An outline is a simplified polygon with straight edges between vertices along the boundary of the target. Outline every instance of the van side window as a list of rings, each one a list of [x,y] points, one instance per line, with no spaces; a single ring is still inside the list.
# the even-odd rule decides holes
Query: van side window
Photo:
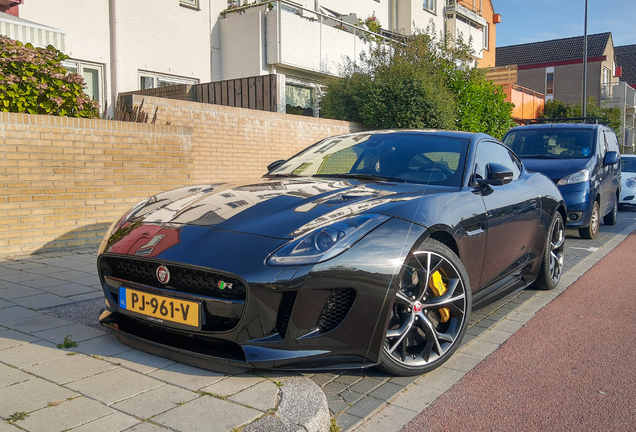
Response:
[[[612,131],[606,130],[605,133],[606,141],[608,145],[607,151],[611,151],[620,152],[619,146],[618,144],[618,140],[615,133]]]

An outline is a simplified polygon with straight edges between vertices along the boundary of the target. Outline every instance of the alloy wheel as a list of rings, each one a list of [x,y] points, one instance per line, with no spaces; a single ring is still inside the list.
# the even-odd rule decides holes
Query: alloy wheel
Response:
[[[434,363],[440,363],[450,356],[461,339],[470,311],[469,299],[466,291],[467,285],[457,267],[441,254],[430,251],[420,251],[413,253],[404,265],[400,285],[395,297],[392,313],[386,336],[385,353],[398,365],[409,368],[422,368]]]
[[[555,221],[550,237],[550,276],[555,285],[559,282],[563,270],[564,256],[564,252],[565,230],[562,218],[558,217]]]

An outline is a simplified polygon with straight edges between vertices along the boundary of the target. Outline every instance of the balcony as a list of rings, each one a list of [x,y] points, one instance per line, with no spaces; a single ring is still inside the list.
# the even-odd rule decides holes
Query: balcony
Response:
[[[542,94],[518,85],[516,84],[505,84],[502,85],[504,92],[506,95],[506,101],[514,104],[512,116],[514,120],[522,120],[538,118],[543,111],[545,104],[545,96]]]
[[[274,72],[271,67],[296,70],[324,75],[338,76],[346,62],[347,58],[357,61],[362,53],[367,53],[371,47],[390,41],[388,38],[368,31],[350,22],[358,23],[357,17],[353,15],[339,19],[302,7],[297,4],[283,0],[246,5],[224,14],[222,21],[222,51],[230,54],[222,59],[224,72],[241,67],[244,72],[255,65],[244,65],[248,58],[246,51],[248,46],[258,47],[259,55],[254,56],[260,67],[260,76]],[[250,33],[249,39],[239,45],[229,46],[245,37],[245,33]],[[229,79],[235,78],[235,73],[225,73],[222,78]],[[264,60],[264,68],[260,63],[260,59]],[[262,26],[262,31],[253,30]],[[223,37],[230,34],[234,37]]]
[[[624,153],[634,153],[635,147],[635,127],[636,105],[636,89],[628,85],[624,82],[603,84],[601,88],[601,100],[606,107],[617,107],[621,108],[623,115],[623,120],[620,133],[624,141],[621,150]]]
[[[621,81],[622,82],[603,84],[601,90],[601,100],[607,103],[608,106],[619,106],[624,109],[625,109],[626,113],[633,113],[636,106],[636,89]]]
[[[473,11],[454,0],[447,0],[444,9],[444,13],[446,20],[447,32],[456,38],[460,38],[467,43],[471,42],[474,53],[473,57],[479,59],[483,59],[484,33],[487,29],[488,21],[477,12]]]

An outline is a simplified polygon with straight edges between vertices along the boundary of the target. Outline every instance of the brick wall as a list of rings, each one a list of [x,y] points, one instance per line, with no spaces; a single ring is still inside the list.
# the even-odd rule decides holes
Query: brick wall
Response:
[[[142,99],[149,112],[159,106],[157,125],[97,120],[88,120],[20,114],[0,113],[0,257],[49,250],[82,246],[97,247],[110,223],[136,202],[157,192],[181,186],[256,177],[265,173],[267,165],[275,160],[287,158],[321,138],[360,129],[358,125],[344,122],[134,95],[134,103],[140,103]]]

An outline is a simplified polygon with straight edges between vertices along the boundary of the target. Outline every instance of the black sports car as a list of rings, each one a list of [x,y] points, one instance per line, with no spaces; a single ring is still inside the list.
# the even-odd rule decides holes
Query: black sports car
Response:
[[[372,131],[327,138],[286,161],[272,163],[269,173],[255,181],[181,188],[153,196],[135,206],[110,228],[99,250],[98,267],[107,305],[99,320],[127,344],[193,365],[220,370],[237,367],[278,368],[355,368],[379,365],[394,375],[421,374],[441,365],[458,349],[472,310],[534,283],[541,289],[552,289],[562,276],[565,204],[556,186],[545,175],[527,172],[516,155],[494,138],[484,134],[435,131]]]

